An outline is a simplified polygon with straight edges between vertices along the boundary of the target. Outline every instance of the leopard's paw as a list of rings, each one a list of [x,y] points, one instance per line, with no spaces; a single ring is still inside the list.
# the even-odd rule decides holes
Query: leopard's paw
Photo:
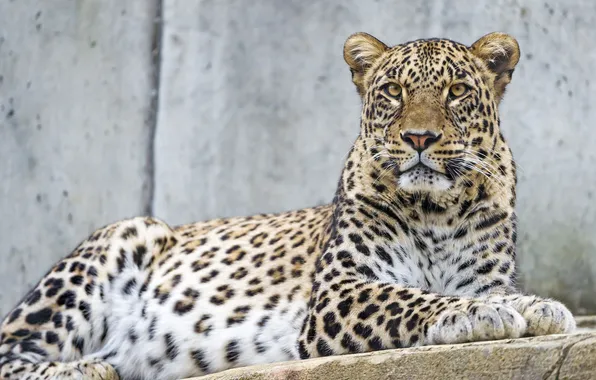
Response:
[[[69,380],[119,380],[119,376],[114,368],[108,363],[97,360],[81,360],[81,361],[66,363],[61,363],[63,368],[57,368],[56,373],[51,377],[52,379]]]
[[[438,317],[435,323],[428,329],[427,344],[452,344],[477,341],[494,340],[521,337],[526,331],[526,322],[520,313],[510,306],[505,304],[490,304],[479,302],[475,302],[467,305],[445,310]]]
[[[545,299],[535,296],[521,296],[510,303],[523,316],[527,323],[527,335],[535,336],[553,334],[563,334],[572,333],[576,327],[576,323],[572,314],[565,305],[555,300]]]

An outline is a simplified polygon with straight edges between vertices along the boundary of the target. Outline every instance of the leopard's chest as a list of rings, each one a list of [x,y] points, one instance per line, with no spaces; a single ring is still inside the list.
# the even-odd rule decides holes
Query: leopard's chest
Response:
[[[419,234],[399,242],[394,242],[386,248],[392,258],[391,263],[386,262],[381,271],[380,280],[423,289],[435,293],[447,295],[472,295],[467,287],[471,282],[475,281],[473,269],[475,261],[475,246],[467,240],[454,238],[453,233],[449,232],[428,234]]]

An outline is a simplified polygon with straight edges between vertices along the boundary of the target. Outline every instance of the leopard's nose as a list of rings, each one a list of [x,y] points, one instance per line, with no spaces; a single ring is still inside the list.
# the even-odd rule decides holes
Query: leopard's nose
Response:
[[[409,131],[401,134],[401,137],[403,141],[417,151],[421,152],[425,150],[433,144],[439,141],[442,135],[434,133],[430,131]]]

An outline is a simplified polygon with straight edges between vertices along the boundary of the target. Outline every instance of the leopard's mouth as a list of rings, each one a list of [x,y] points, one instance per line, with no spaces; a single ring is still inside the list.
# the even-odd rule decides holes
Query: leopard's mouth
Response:
[[[399,174],[401,175],[405,175],[426,176],[434,176],[438,175],[448,177],[445,173],[432,168],[422,163],[418,163],[409,169],[404,171]]]
[[[429,174],[442,175],[448,177],[449,177],[447,174],[433,168],[421,162],[420,162],[405,170],[399,172],[399,175],[410,174],[415,174],[422,175]]]
[[[400,172],[398,179],[399,187],[407,191],[436,191],[447,190],[453,186],[453,179],[449,175],[436,170],[422,163],[418,163],[407,170]]]
[[[401,172],[401,174],[416,171],[425,170],[429,170],[435,172],[436,172],[436,170],[426,165],[421,162],[419,162],[410,168]]]
[[[424,174],[425,173],[439,175],[449,180],[454,181],[466,171],[466,165],[464,165],[464,160],[460,157],[454,157],[446,160],[447,161],[443,171],[437,168],[427,164],[428,160],[420,159],[414,163],[410,163],[405,169],[403,166],[396,171],[397,176],[398,176],[410,173]]]

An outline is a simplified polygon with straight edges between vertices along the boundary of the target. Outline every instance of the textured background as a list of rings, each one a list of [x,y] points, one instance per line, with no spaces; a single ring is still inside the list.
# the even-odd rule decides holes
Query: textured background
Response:
[[[596,96],[593,80],[596,64],[596,3],[592,0],[556,1],[471,0],[467,1],[327,0],[78,0],[1,0],[0,13],[0,315],[4,315],[56,260],[65,255],[94,229],[118,219],[148,213],[175,224],[216,217],[285,210],[325,203],[331,199],[343,160],[358,131],[359,102],[341,53],[344,40],[355,31],[367,31],[390,45],[422,37],[445,36],[468,44],[496,29],[518,37],[523,55],[501,110],[503,128],[521,168],[519,191],[521,281],[526,290],[560,298],[578,312],[596,312],[596,111],[591,105]]]

